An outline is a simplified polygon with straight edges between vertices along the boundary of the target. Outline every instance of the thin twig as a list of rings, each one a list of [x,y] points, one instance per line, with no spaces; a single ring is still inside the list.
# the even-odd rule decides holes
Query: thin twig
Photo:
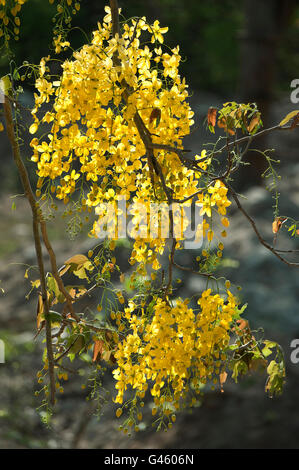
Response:
[[[216,280],[216,279],[211,273],[207,273],[196,271],[191,268],[185,267],[180,265],[175,262],[173,262],[173,265],[179,269],[184,271],[192,273],[198,275],[206,277],[210,279]]]
[[[245,136],[241,138],[231,142],[228,145],[229,147],[241,144],[248,141],[248,140],[252,140],[272,132],[278,130],[284,131],[287,130],[292,130],[295,128],[290,126],[286,127],[281,127],[280,125],[276,125],[276,126],[261,130],[261,131],[256,133],[256,134]],[[214,156],[218,154],[220,154],[225,150],[227,149],[227,145],[224,145],[223,147],[218,150],[214,151],[213,151],[207,156]],[[295,126],[295,127],[299,127],[299,126]]]
[[[57,358],[55,358],[54,362],[56,363],[66,355],[71,349],[77,341],[78,339],[78,337],[76,337],[74,341],[70,344],[68,348],[63,351]]]
[[[134,40],[136,36],[138,24],[139,24],[139,18],[138,18],[135,25],[132,36],[128,43],[126,47],[126,49],[128,49]]]
[[[226,182],[225,183],[226,185],[233,198],[235,201],[238,208],[248,220],[250,223],[257,237],[261,244],[275,255],[281,261],[289,266],[295,267],[299,267],[299,263],[290,262],[281,256],[279,253],[282,250],[277,250],[265,241],[258,230],[256,226],[256,224],[252,217],[251,217],[241,204],[239,199],[236,193],[232,187]]]

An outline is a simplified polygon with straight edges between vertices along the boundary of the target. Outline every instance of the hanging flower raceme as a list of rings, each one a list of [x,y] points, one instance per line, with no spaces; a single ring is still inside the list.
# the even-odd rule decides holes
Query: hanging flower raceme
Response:
[[[77,197],[83,208],[94,209],[100,219],[91,232],[97,237],[100,229],[108,225],[114,239],[123,228],[116,224],[129,207],[133,225],[130,234],[135,240],[129,263],[138,267],[131,277],[147,276],[150,268],[153,280],[159,270],[164,284],[161,262],[161,258],[171,240],[175,251],[184,247],[186,222],[181,216],[182,210],[190,208],[192,201],[199,205],[202,219],[196,231],[196,237],[203,238],[206,246],[202,251],[203,259],[198,266],[198,271],[210,269],[209,251],[217,236],[215,225],[229,226],[225,211],[230,204],[225,184],[219,179],[208,180],[211,161],[205,150],[185,164],[182,144],[193,123],[193,113],[188,102],[188,87],[179,73],[180,58],[179,47],[164,50],[164,38],[167,28],[161,28],[158,20],[149,25],[145,18],[131,20],[123,26],[122,35],[112,35],[111,10],[106,6],[106,16],[93,35],[91,43],[85,45],[62,64],[61,80],[51,80],[45,72],[50,58],[43,58],[40,64],[40,75],[36,83],[35,106],[32,112],[34,121],[30,128],[31,134],[43,136],[32,138],[31,145],[39,179],[39,189],[45,187],[67,204],[71,197]],[[172,280],[169,273],[169,282],[152,294],[154,299],[150,305],[134,303],[134,298],[117,316],[117,328],[121,333],[115,353],[116,368],[114,373],[118,393],[114,401],[122,405],[127,390],[131,387],[141,399],[149,387],[157,408],[168,414],[171,407],[178,408],[189,386],[198,394],[206,381],[221,374],[231,333],[231,327],[237,313],[238,300],[228,291],[215,294],[209,289],[203,292],[198,301],[198,310],[190,306],[188,299],[171,302]],[[55,41],[56,53],[70,44],[59,37]],[[219,241],[215,264],[222,257],[223,244]],[[171,213],[163,213],[162,205],[172,203]],[[145,147],[146,137],[150,136],[151,148]],[[153,213],[153,204],[159,204],[159,211]],[[125,201],[124,208],[119,206],[120,197]],[[140,41],[143,34],[148,39],[145,43]],[[124,303],[124,297],[119,295],[118,300]]]
[[[73,58],[63,63],[61,80],[52,82],[45,77],[45,64],[50,58],[41,59],[40,76],[36,83],[35,106],[32,112],[34,119],[30,132],[34,135],[43,124],[50,124],[51,128],[46,138],[34,138],[31,143],[34,153],[32,159],[37,165],[37,173],[42,178],[53,180],[57,198],[67,202],[77,188],[82,188],[82,179],[88,192],[83,196],[89,206],[96,206],[106,202],[109,189],[113,188],[115,197],[123,196],[129,201],[133,199],[143,201],[166,200],[162,182],[156,173],[154,182],[148,163],[145,147],[134,121],[137,111],[142,119],[155,144],[180,148],[184,137],[188,134],[193,123],[193,114],[188,103],[188,92],[185,80],[180,77],[178,68],[181,60],[178,47],[164,53],[161,46],[167,28],[160,28],[159,21],[150,26],[144,18],[125,25],[122,37],[112,37],[110,9],[106,6],[106,18],[94,33],[92,42],[73,54]],[[224,185],[219,181],[209,188],[209,193],[199,192],[201,172],[185,168],[177,154],[166,149],[156,149],[154,153],[167,187],[171,188],[173,200],[182,201],[191,197],[195,192],[199,201],[204,201],[205,213],[211,217],[211,211],[214,206],[222,215],[229,203]],[[149,34],[153,46],[151,50],[148,45],[143,46],[139,39],[142,33]],[[42,113],[42,106],[54,99],[53,108]],[[122,98],[127,85],[132,89],[127,101]],[[75,170],[82,178],[75,180],[69,176]],[[159,119],[152,119],[153,110],[159,110]],[[206,169],[209,162],[199,164],[199,168]],[[56,47],[68,45],[57,40]],[[119,65],[114,64],[115,53],[119,59]],[[204,158],[204,153],[195,159]]]
[[[237,299],[228,290],[226,294],[226,302],[219,294],[213,295],[210,289],[204,291],[198,301],[200,307],[198,311],[188,306],[189,300],[178,300],[173,307],[160,298],[155,299],[151,315],[143,309],[140,315],[135,313],[135,306],[132,302],[124,311],[122,315],[122,322],[129,325],[130,332],[119,346],[116,355],[118,367],[113,373],[117,383],[116,387],[118,392],[114,402],[123,404],[125,392],[131,388],[136,390],[138,396],[142,398],[148,387],[155,400],[155,404],[163,408],[163,404],[167,396],[168,407],[180,408],[180,400],[184,397],[187,384],[191,382],[194,393],[200,394],[202,386],[206,381],[215,377],[218,382],[226,356],[225,350],[229,345],[231,325],[236,316]]]

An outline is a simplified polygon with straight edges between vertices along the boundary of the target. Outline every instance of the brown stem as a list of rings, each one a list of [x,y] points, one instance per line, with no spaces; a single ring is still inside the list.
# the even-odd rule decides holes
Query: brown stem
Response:
[[[170,291],[172,285],[173,273],[174,259],[176,243],[176,239],[175,239],[172,234],[172,240],[171,249],[169,257],[168,277],[168,283],[166,287],[164,295],[165,297],[166,298]]]
[[[153,144],[151,134],[144,123],[138,111],[136,111],[134,118],[134,122],[146,150],[150,175],[153,187],[154,189],[154,171],[160,180],[169,205],[170,207],[173,201],[172,192],[173,192],[171,188],[167,187],[162,169],[154,155],[155,144]],[[173,235],[173,217],[171,212],[170,228],[172,243],[172,245],[169,263],[169,278],[165,293],[165,298],[169,292],[172,281],[172,272],[176,240]],[[112,20],[112,30],[114,37],[117,33],[120,38],[121,36],[119,25],[118,4],[117,0],[110,0],[110,4]],[[129,96],[134,92],[124,79],[121,83],[124,87],[123,97],[126,103],[128,102]],[[113,57],[114,65],[120,65],[120,60],[117,51]]]
[[[41,231],[44,243],[50,258],[51,265],[53,277],[54,277],[57,283],[58,287],[60,291],[64,296],[67,304],[69,308],[69,311],[72,317],[78,321],[80,320],[78,316],[75,313],[72,306],[73,298],[66,289],[60,276],[58,271],[55,253],[48,238],[46,224],[44,220],[40,218]]]
[[[112,21],[112,33],[114,37],[116,34],[120,35],[119,20],[119,14],[118,1],[116,0],[110,0],[110,5]]]
[[[66,355],[74,345],[78,339],[77,337],[69,346],[69,347],[62,352],[55,360],[55,364],[56,363]]]
[[[286,130],[292,130],[295,128],[291,126],[286,127],[282,127],[279,125],[277,125],[270,128],[264,129],[257,133],[252,135],[245,136],[241,138],[231,142],[228,145],[228,147],[233,147],[233,146],[241,144],[248,141],[248,140],[252,140],[270,133],[277,130],[285,131]],[[220,154],[225,150],[227,149],[227,145],[224,145],[223,147],[216,151],[211,151],[211,152],[208,156],[212,155],[214,156],[218,154]],[[299,127],[299,126],[295,126],[295,127]]]
[[[186,267],[179,265],[175,262],[172,264],[179,269],[184,271],[192,273],[198,275],[206,277],[210,279],[216,280],[216,279],[213,275],[209,273],[199,272],[196,271],[191,268]]]
[[[162,170],[159,164],[154,155],[153,148],[153,144],[151,134],[144,123],[138,111],[136,111],[134,117],[134,122],[137,129],[140,137],[146,149],[149,170],[153,186],[154,186],[154,178],[153,173],[155,172],[158,177],[160,178],[162,186],[167,198],[169,204],[171,201],[171,189],[167,187],[163,174]],[[110,4],[112,21],[112,30],[114,37],[117,33],[120,39],[121,33],[119,26],[118,4],[117,0],[110,0]],[[127,103],[130,96],[134,91],[126,82],[124,79],[120,82],[124,88],[123,97],[124,101]],[[113,61],[115,66],[119,66],[121,62],[118,55],[116,50],[113,56]]]
[[[35,199],[31,186],[26,168],[22,160],[18,142],[15,134],[12,110],[9,99],[5,96],[4,107],[4,112],[8,137],[12,148],[14,160],[17,167],[22,184],[24,189],[25,195],[30,205],[32,213],[33,230],[35,249],[39,270],[39,274],[41,286],[41,291],[45,316],[46,328],[46,344],[48,361],[48,365],[50,384],[50,401],[53,406],[55,402],[55,375],[54,368],[53,349],[51,335],[51,322],[49,318],[49,307],[47,295],[45,272],[39,231],[40,211],[38,204]]]

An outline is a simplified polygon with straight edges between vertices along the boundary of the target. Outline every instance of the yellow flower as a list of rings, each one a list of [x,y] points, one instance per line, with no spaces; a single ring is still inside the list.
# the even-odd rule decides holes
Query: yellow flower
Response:
[[[64,50],[65,48],[70,46],[70,43],[67,41],[62,41],[62,37],[60,33],[54,40],[55,50],[56,54],[59,54],[63,48]]]
[[[150,28],[150,32],[154,33],[153,34],[151,40],[152,44],[153,43],[156,41],[157,41],[163,44],[164,40],[163,34],[164,34],[168,31],[168,27],[161,28],[158,20],[156,20]]]

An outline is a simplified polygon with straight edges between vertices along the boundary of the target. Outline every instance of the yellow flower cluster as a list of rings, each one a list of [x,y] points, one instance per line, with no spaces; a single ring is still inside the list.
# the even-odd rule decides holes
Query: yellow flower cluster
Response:
[[[166,202],[166,195],[160,178],[154,173],[154,185],[145,147],[134,121],[137,111],[151,135],[154,144],[182,148],[182,138],[188,134],[194,118],[188,102],[188,92],[185,80],[180,77],[178,70],[181,58],[178,47],[163,52],[163,35],[167,30],[156,21],[150,25],[144,17],[124,25],[121,38],[112,36],[110,7],[106,7],[106,15],[103,22],[93,34],[93,41],[73,54],[72,60],[66,60],[62,65],[63,72],[60,81],[49,81],[45,75],[45,64],[50,57],[42,59],[40,66],[40,76],[36,83],[35,106],[32,112],[35,121],[30,128],[32,135],[45,125],[50,125],[51,129],[46,138],[33,138],[31,145],[33,149],[32,159],[37,165],[40,187],[45,179],[52,179],[51,190],[66,203],[77,188],[86,188],[88,193],[84,195],[84,204],[96,207],[122,196],[138,205],[153,201]],[[214,205],[222,216],[230,203],[227,198],[227,189],[219,180],[201,193],[199,189],[202,172],[185,168],[176,152],[155,148],[154,155],[162,171],[165,185],[172,190],[172,197],[179,201],[190,199],[197,192],[198,203],[203,203],[202,215],[210,216]],[[159,269],[158,255],[164,251],[165,236],[152,241],[137,236],[131,262],[150,263],[155,269]],[[55,43],[57,53],[70,44],[58,37]],[[41,106],[53,99],[53,109],[40,114]],[[126,102],[122,99],[126,85],[132,90]],[[144,45],[139,39],[142,33],[149,35],[150,41]],[[199,164],[199,169],[206,170],[209,164],[208,160]],[[155,109],[159,111],[159,119],[153,119]],[[205,222],[204,235],[208,232],[209,223]],[[205,151],[194,159],[204,159]],[[115,66],[115,53],[119,59],[119,64]]]
[[[155,400],[156,405],[163,404],[166,394],[168,402],[172,402],[172,406],[179,407],[179,401],[186,389],[186,384],[190,383],[195,392],[199,392],[203,383],[221,373],[221,363],[226,359],[225,350],[229,342],[231,324],[236,313],[237,299],[227,290],[226,300],[218,294],[213,295],[210,289],[204,291],[198,301],[200,308],[197,313],[192,309],[188,307],[188,299],[184,301],[180,300],[172,307],[163,300],[158,298],[153,308],[153,313],[150,320],[147,311],[136,315],[134,302],[130,302],[128,307],[124,309],[122,320],[130,324],[130,332],[119,346],[115,356],[119,367],[113,373],[117,381],[116,388],[118,392],[114,402],[122,404],[125,392],[131,387],[136,390],[138,395],[142,397],[150,384],[150,391]]]
[[[202,223],[198,229],[210,244],[214,235],[212,221],[214,211],[220,215],[222,224],[227,227],[229,222],[225,215],[230,202],[227,197],[227,188],[221,180],[208,181],[207,174],[210,163],[205,151],[194,157],[198,165],[185,166],[174,147],[181,150],[184,136],[188,135],[193,122],[193,113],[189,107],[187,85],[179,73],[180,56],[179,47],[164,50],[164,35],[168,29],[160,27],[158,20],[148,25],[146,18],[134,19],[124,25],[121,37],[112,35],[110,7],[105,7],[106,16],[93,35],[92,43],[85,45],[62,64],[62,75],[59,81],[51,81],[46,74],[49,57],[43,58],[40,64],[40,75],[36,83],[35,106],[32,112],[34,121],[30,128],[31,135],[43,131],[42,138],[34,137],[31,142],[33,153],[32,160],[37,166],[39,195],[44,183],[58,199],[67,203],[71,196],[78,193],[83,207],[94,208],[102,224],[107,213],[107,203],[117,205],[119,198],[124,198],[126,205],[130,205],[133,221],[138,230],[130,260],[131,265],[137,263],[137,273],[146,275],[148,265],[155,270],[161,269],[159,258],[164,252],[170,236],[163,231],[170,226],[168,215],[150,215],[152,203],[169,203],[167,188],[172,198],[181,207],[191,205],[192,200],[201,205]],[[138,306],[131,300],[122,314],[118,311],[116,324],[124,336],[115,353],[117,367],[114,373],[118,393],[115,401],[122,404],[125,392],[130,385],[142,397],[149,385],[157,406],[161,405],[166,395],[176,408],[188,383],[198,392],[204,382],[221,372],[221,364],[224,360],[232,321],[236,312],[237,300],[228,290],[225,299],[207,289],[198,300],[199,311],[188,307],[188,301],[177,300],[173,305],[169,303],[170,290],[160,297],[155,294],[155,303],[151,310]],[[146,133],[151,136],[154,158],[160,170],[154,172],[150,164],[148,153],[136,122],[136,116],[140,117]],[[58,36],[55,41],[56,53],[69,46],[68,42]],[[179,213],[172,208],[173,228],[181,225]],[[176,249],[182,248],[183,235],[175,233]],[[223,244],[219,243],[217,257],[222,256]],[[157,231],[155,238],[148,232],[149,227]],[[141,33],[148,37],[141,43]],[[98,224],[92,230],[96,236]],[[119,296],[120,304],[126,301]],[[118,208],[115,213],[121,215]]]
[[[183,136],[189,133],[193,113],[185,100],[188,94],[184,80],[181,81],[177,70],[180,58],[177,47],[171,55],[162,53],[160,47],[151,52],[147,46],[141,48],[137,36],[127,49],[132,37],[135,24],[125,29],[122,39],[118,41],[111,37],[111,23],[106,23],[110,18],[109,13],[104,20],[104,24],[94,34],[93,42],[74,54],[74,60],[63,63],[63,74],[60,83],[50,83],[43,76],[35,83],[40,95],[36,95],[36,105],[33,111],[35,122],[30,129],[30,133],[35,133],[40,123],[37,115],[40,106],[54,94],[55,100],[53,111],[45,114],[41,122],[53,123],[47,142],[31,141],[34,152],[33,161],[37,162],[39,177],[61,178],[57,190],[57,198],[64,199],[75,190],[65,180],[65,175],[75,163],[79,163],[80,174],[85,176],[86,181],[94,183],[87,199],[89,205],[96,205],[105,199],[106,193],[102,188],[106,186],[118,188],[118,193],[129,196],[136,191],[148,195],[152,190],[145,155],[144,147],[133,121],[137,109],[150,131],[155,131],[154,122],[150,123],[150,117],[153,107],[159,108],[163,113],[157,130],[159,137],[155,141],[181,146]],[[185,184],[184,196],[192,194],[197,182],[191,172],[182,173],[182,166],[177,156],[164,151],[159,151],[156,156],[164,170],[167,184],[170,177],[172,186],[179,182],[178,198]],[[123,79],[136,90],[130,97],[128,105],[120,107],[124,89],[121,83]],[[156,23],[152,27],[152,38],[162,42],[161,31]],[[123,65],[119,69],[113,65],[113,55],[117,49]],[[152,67],[151,60],[157,64],[160,60],[165,64],[160,71]],[[143,19],[137,29],[136,37],[142,28],[151,31]],[[171,86],[166,87],[162,77],[172,76]],[[59,43],[59,37],[56,43],[56,48],[64,47],[69,43]],[[104,175],[104,185],[97,184]]]

